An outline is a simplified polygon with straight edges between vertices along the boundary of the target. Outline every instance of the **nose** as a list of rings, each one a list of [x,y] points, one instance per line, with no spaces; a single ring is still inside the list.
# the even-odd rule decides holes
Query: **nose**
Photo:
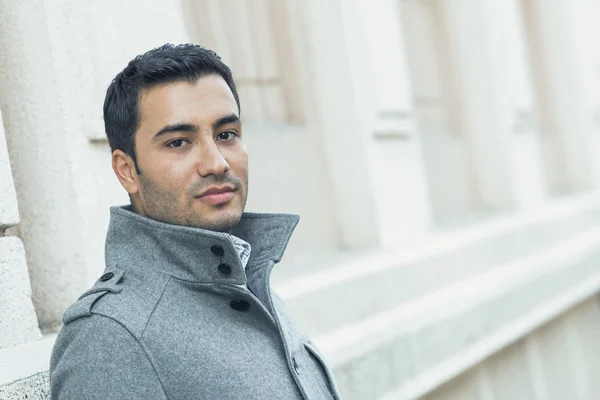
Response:
[[[197,165],[198,173],[203,177],[210,175],[220,176],[226,173],[230,168],[228,163],[221,153],[216,143],[211,142],[201,147],[199,159]]]

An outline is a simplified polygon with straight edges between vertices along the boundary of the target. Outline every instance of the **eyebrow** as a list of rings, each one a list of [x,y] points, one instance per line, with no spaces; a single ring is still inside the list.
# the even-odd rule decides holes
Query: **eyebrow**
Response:
[[[236,123],[240,123],[241,121],[239,117],[239,116],[234,113],[225,116],[220,118],[212,124],[212,126],[213,130],[217,130],[220,127],[224,125]]]
[[[199,130],[198,126],[194,124],[184,123],[176,123],[174,124],[170,124],[165,126],[154,135],[153,140],[157,139],[160,137],[172,132],[196,132]]]
[[[185,123],[176,123],[174,124],[170,124],[165,126],[161,129],[154,135],[153,140],[155,140],[169,133],[176,132],[190,132],[194,133],[199,131],[199,127],[195,124]],[[225,125],[235,123],[240,123],[241,121],[238,115],[232,113],[232,114],[224,116],[215,121],[212,125],[212,129],[215,130]]]

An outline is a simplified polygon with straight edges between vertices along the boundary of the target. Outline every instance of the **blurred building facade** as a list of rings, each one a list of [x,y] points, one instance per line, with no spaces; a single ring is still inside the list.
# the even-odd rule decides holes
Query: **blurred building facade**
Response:
[[[162,0],[151,5],[145,1],[0,0],[0,107],[3,124],[0,143],[0,399],[45,398],[50,350],[64,310],[101,275],[109,206],[127,203],[127,196],[114,177],[102,120],[102,104],[108,83],[133,56],[164,43],[195,42],[216,50],[232,68],[239,88],[250,163],[249,211],[300,213],[301,220],[284,261],[276,270],[273,285],[332,363],[345,399],[600,399],[600,317],[600,227],[600,54],[593,45],[600,34],[600,4],[594,0],[309,0]]]

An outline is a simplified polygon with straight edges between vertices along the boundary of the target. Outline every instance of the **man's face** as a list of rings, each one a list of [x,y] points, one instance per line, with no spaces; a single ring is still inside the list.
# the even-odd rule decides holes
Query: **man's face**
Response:
[[[195,84],[184,81],[165,84],[154,87],[143,93],[140,99],[140,125],[135,137],[137,161],[141,174],[134,173],[137,181],[132,190],[125,188],[130,192],[135,211],[150,218],[168,223],[195,227],[216,231],[228,231],[239,222],[246,203],[248,186],[248,157],[242,138],[242,129],[237,105],[232,93],[224,80],[218,74],[200,78]]]

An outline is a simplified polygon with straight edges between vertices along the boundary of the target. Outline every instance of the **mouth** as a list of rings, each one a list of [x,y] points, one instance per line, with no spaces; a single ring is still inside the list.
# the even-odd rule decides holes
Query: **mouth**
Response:
[[[196,196],[196,199],[212,205],[219,205],[224,204],[230,201],[235,195],[235,188],[228,186],[223,187],[216,187],[210,188],[202,193],[198,196]]]

